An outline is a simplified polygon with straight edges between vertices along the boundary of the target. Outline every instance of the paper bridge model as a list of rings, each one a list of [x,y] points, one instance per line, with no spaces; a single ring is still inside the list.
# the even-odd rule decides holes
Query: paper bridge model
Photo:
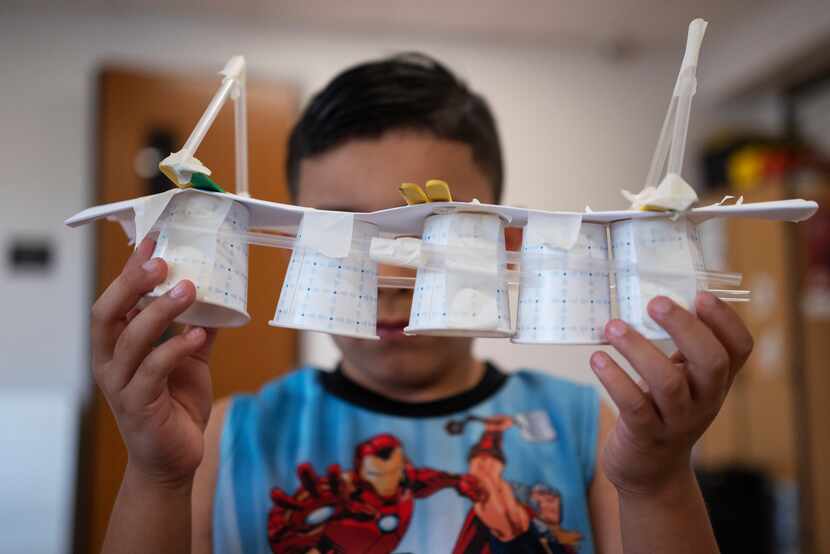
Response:
[[[222,72],[224,81],[183,148],[162,161],[159,168],[179,187],[163,193],[90,208],[65,221],[73,227],[101,218],[117,221],[135,244],[150,235],[157,240],[153,256],[165,259],[169,269],[166,280],[147,296],[158,297],[184,278],[196,284],[197,300],[177,321],[207,327],[232,327],[247,324],[248,248],[253,245],[293,249],[271,325],[375,340],[378,287],[414,288],[408,334],[511,338],[512,342],[555,344],[602,343],[605,322],[618,316],[652,340],[668,336],[647,314],[646,305],[655,295],[666,295],[690,309],[699,290],[710,290],[725,300],[748,300],[748,291],[735,290],[741,275],[707,270],[696,225],[707,219],[733,217],[802,221],[816,212],[817,203],[803,200],[691,207],[698,198],[680,175],[699,50],[706,24],[696,19],[690,26],[686,52],[643,191],[627,195],[636,209],[599,212],[560,212],[452,201],[448,187],[440,182],[428,184],[426,195],[416,185],[401,186],[408,205],[369,213],[326,211],[253,199],[247,194],[247,153],[245,125],[245,60],[233,57]],[[234,98],[236,115],[236,195],[224,192],[208,178],[210,171],[193,154],[227,98]],[[379,263],[417,269],[415,279],[379,277]],[[522,227],[523,241],[519,252],[505,251],[504,227]],[[511,311],[511,297],[518,302]]]

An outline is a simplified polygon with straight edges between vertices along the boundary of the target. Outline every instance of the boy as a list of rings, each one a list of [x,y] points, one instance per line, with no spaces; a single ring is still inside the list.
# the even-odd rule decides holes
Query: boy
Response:
[[[620,320],[608,322],[607,339],[634,367],[647,386],[641,388],[606,353],[593,353],[590,365],[620,410],[618,419],[590,388],[526,370],[509,375],[473,357],[470,338],[403,336],[409,313],[410,292],[386,289],[379,290],[378,341],[334,337],[343,359],[334,373],[303,369],[265,386],[257,395],[219,401],[212,409],[208,362],[214,331],[194,327],[153,349],[162,332],[195,298],[193,283],[183,282],[139,312],[135,302],[165,277],[164,261],[150,259],[153,243],[145,240],[92,310],[93,372],[115,415],[130,456],[105,542],[105,552],[192,552],[227,551],[417,553],[576,552],[717,552],[717,548],[690,462],[691,447],[715,417],[736,373],[752,350],[752,339],[735,312],[708,293],[696,298],[696,316],[661,296],[649,303],[649,314],[671,334],[680,351],[669,358]],[[357,66],[341,74],[314,98],[291,135],[287,165],[289,185],[299,205],[364,212],[398,205],[397,183],[446,179],[458,200],[499,201],[502,183],[501,153],[495,123],[485,102],[440,64],[424,56],[406,55]]]

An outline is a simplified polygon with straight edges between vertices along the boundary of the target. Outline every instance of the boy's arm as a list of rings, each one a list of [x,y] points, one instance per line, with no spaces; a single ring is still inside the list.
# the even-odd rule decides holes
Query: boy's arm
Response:
[[[164,330],[195,301],[196,289],[192,282],[183,281],[142,309],[137,306],[140,299],[166,278],[167,267],[162,259],[149,260],[155,244],[145,239],[137,248],[118,277],[97,300],[92,310],[91,327],[93,374],[114,415],[128,451],[128,463],[110,520],[103,547],[104,553],[151,552],[189,552],[191,544],[191,504],[194,474],[202,461],[205,448],[205,431],[211,411],[211,382],[208,361],[215,332],[194,327],[159,344]]]
[[[663,296],[649,302],[649,314],[669,333],[679,350],[669,358],[633,329],[621,321],[611,321],[606,328],[607,339],[630,363],[643,380],[643,386],[638,385],[607,353],[597,352],[591,358],[592,368],[620,410],[620,418],[600,434],[606,437],[599,452],[597,475],[591,491],[594,521],[598,522],[598,540],[603,552],[614,551],[613,524],[602,523],[603,518],[615,517],[603,478],[609,481],[618,494],[621,544],[625,553],[717,553],[718,549],[699,487],[691,467],[691,449],[715,418],[736,375],[752,351],[753,340],[742,321],[732,309],[709,293],[701,293],[696,300],[696,316]]]
[[[212,511],[219,464],[219,446],[225,414],[231,399],[225,398],[218,401],[213,407],[205,434],[205,451],[203,459],[192,481],[166,485],[160,485],[154,481],[144,478],[128,466],[110,519],[106,552],[133,552],[133,545],[164,545],[164,552],[188,552],[208,554],[212,551]]]
[[[122,553],[156,552],[161,553],[178,553],[190,551],[191,499],[192,482],[162,483],[143,475],[128,464],[110,518],[102,551],[107,554]]]
[[[589,491],[589,507],[596,548],[600,554],[619,554],[623,552],[621,535],[620,520],[619,496],[614,486],[608,479],[602,469],[604,452],[603,448],[610,433],[616,423],[617,417],[612,408],[604,401],[600,401],[599,428],[596,447],[597,457],[594,474]]]
[[[597,551],[601,554],[620,554],[626,552],[660,552],[660,545],[667,545],[666,550],[680,553],[687,552],[717,552],[714,542],[706,545],[712,534],[706,510],[696,482],[691,472],[674,480],[671,487],[662,493],[647,496],[619,493],[601,469],[603,454],[603,447],[617,420],[617,416],[608,405],[603,402],[600,409],[600,432],[597,438],[598,464],[589,492],[589,504]],[[681,537],[693,537],[694,541],[678,544]]]
[[[227,410],[230,405],[230,398],[223,398],[214,404],[205,434],[205,452],[203,460],[195,474],[192,498],[192,544],[191,553],[208,554],[212,551],[212,537],[213,505],[220,464],[220,447],[221,435]]]
[[[156,552],[187,552],[190,543],[189,550],[194,553],[205,554],[212,552],[212,520],[213,502],[218,474],[221,433],[230,398],[218,400],[213,407],[205,433],[205,454],[193,480],[162,486],[152,480],[143,478],[128,466],[109,522],[105,552],[126,552],[139,551],[149,544],[164,545],[164,549]],[[138,550],[133,550],[133,545],[142,545]]]

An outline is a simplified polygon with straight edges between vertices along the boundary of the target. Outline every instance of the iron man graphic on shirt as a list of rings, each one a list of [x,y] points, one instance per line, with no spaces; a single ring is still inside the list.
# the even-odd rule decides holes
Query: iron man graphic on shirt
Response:
[[[330,466],[324,475],[318,475],[309,463],[300,464],[297,469],[300,485],[292,495],[275,486],[271,493],[272,507],[268,519],[268,536],[272,551],[278,554],[391,554],[397,548],[410,526],[416,501],[446,489],[453,489],[473,503],[452,549],[453,554],[495,554],[511,552],[557,554],[576,554],[582,537],[580,533],[561,529],[562,509],[561,496],[556,488],[540,483],[530,487],[508,483],[502,476],[507,461],[502,449],[502,435],[518,421],[515,417],[500,415],[486,418],[473,416],[447,422],[445,429],[451,435],[458,435],[471,423],[480,423],[485,427],[481,437],[468,453],[468,472],[460,475],[431,468],[417,467],[407,458],[404,445],[392,434],[378,434],[355,446],[352,470],[344,471],[337,465]],[[523,487],[525,500],[520,502],[516,488]]]

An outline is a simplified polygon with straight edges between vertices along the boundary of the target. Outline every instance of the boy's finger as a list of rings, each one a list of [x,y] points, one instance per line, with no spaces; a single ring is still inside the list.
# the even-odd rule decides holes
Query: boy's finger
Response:
[[[724,347],[713,333],[699,318],[666,297],[658,296],[648,303],[648,311],[652,318],[666,330],[685,359],[693,396],[701,398],[705,401],[722,397],[723,387],[729,376],[729,355]]]
[[[116,387],[120,389],[127,385],[135,371],[152,349],[153,345],[178,316],[186,310],[195,300],[195,286],[189,281],[185,280],[180,282],[167,293],[155,299],[134,318],[121,334],[116,343],[114,357],[121,374],[113,377]]]
[[[210,354],[217,335],[217,328],[202,328],[206,331],[207,337],[204,343],[197,351],[193,353],[193,357],[197,358],[206,363],[209,363]],[[192,329],[192,326],[187,325],[184,330],[185,333]]]
[[[129,323],[134,317],[140,313],[140,309],[136,307],[129,311],[125,317],[126,324],[127,323]]]
[[[651,400],[644,392],[618,364],[607,353],[598,351],[593,354],[590,359],[590,364],[595,374],[609,394],[619,410],[621,418],[632,430],[654,436],[660,425],[660,418]]]
[[[144,239],[125,265],[122,271],[93,305],[91,319],[92,352],[96,363],[107,363],[112,357],[113,349],[118,337],[113,324],[124,320],[129,312],[135,307],[141,296],[150,291],[165,278],[167,267],[162,259],[149,260],[155,244],[151,239]]]
[[[130,381],[122,392],[122,402],[131,410],[137,410],[158,398],[164,391],[166,380],[170,373],[186,358],[198,350],[204,343],[206,339],[206,333],[204,329],[197,327],[171,338],[156,348],[143,360]]]
[[[608,340],[631,364],[637,373],[644,379],[657,407],[659,415],[667,422],[686,417],[691,401],[688,379],[685,371],[671,362],[667,356],[639,333],[621,320],[612,320],[606,326],[605,333]]]
[[[729,356],[730,373],[729,382],[731,383],[737,373],[745,363],[753,349],[754,343],[752,336],[744,323],[735,311],[724,302],[707,291],[698,295],[696,299],[696,308],[698,316],[709,328],[714,334],[726,350]]]

